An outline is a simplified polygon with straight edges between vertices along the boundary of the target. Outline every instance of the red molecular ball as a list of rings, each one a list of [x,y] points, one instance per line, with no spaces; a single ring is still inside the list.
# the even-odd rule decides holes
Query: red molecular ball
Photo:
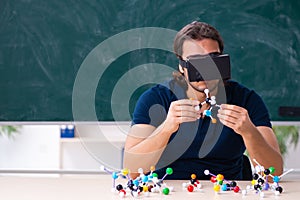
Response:
[[[148,187],[148,191],[151,192],[152,192],[153,186],[154,185],[149,185]]]
[[[126,191],[123,189],[122,188],[119,192],[119,195],[123,197],[126,196]]]
[[[233,190],[235,193],[238,193],[240,190],[241,189],[237,186],[235,186]]]
[[[194,186],[190,185],[187,187],[187,189],[189,192],[193,192],[194,190]]]
[[[212,176],[210,179],[211,182],[213,183],[217,182],[216,177]]]

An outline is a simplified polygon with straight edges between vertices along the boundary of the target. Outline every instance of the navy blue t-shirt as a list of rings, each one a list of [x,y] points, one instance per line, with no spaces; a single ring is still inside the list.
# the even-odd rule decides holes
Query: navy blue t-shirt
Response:
[[[217,120],[216,124],[211,123],[211,119],[208,117],[192,122],[182,123],[177,131],[171,137],[156,167],[158,173],[160,177],[164,176],[166,167],[172,167],[174,173],[166,178],[171,179],[189,179],[191,174],[196,174],[198,179],[206,179],[210,176],[205,176],[203,172],[207,169],[214,174],[223,174],[226,179],[231,180],[242,179],[242,170],[243,154],[246,150],[242,137],[230,128],[223,125]],[[171,102],[181,99],[187,98],[185,90],[173,80],[166,83],[154,86],[141,95],[138,101],[133,114],[133,124],[150,124],[157,127],[166,119],[167,113]],[[264,126],[271,127],[268,111],[260,96],[252,90],[249,89],[234,81],[231,80],[226,82],[225,86],[218,88],[218,93],[216,97],[217,104],[227,103],[246,108],[251,120],[255,126]],[[218,110],[212,110],[215,116]]]

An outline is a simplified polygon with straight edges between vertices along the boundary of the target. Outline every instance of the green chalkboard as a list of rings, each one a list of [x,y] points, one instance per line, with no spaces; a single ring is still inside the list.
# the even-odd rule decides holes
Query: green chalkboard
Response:
[[[225,52],[231,55],[232,71],[232,78],[255,90],[262,96],[270,111],[272,121],[300,121],[296,111],[300,105],[300,85],[299,81],[300,67],[300,2],[296,0],[284,1],[280,0],[238,1],[177,0],[173,1],[163,0],[154,1],[142,0],[55,0],[48,1],[32,0],[0,0],[0,121],[100,121],[130,120],[130,114],[139,95],[150,86],[171,76],[168,70],[177,68],[177,60],[171,51],[174,31],[195,20],[204,21],[213,25],[220,31],[225,42]],[[283,112],[279,113],[280,107],[292,107]],[[157,70],[159,66],[166,69],[162,71]],[[128,47],[126,53],[123,47]],[[88,112],[95,112],[91,116]],[[133,79],[135,86],[131,85]]]

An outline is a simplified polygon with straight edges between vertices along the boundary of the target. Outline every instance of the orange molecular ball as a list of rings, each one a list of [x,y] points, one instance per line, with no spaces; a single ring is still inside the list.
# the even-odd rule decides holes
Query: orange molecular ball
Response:
[[[215,124],[216,122],[217,124],[217,121],[214,117],[211,122]]]
[[[150,171],[155,171],[155,166],[151,166],[150,169]]]
[[[196,179],[196,175],[194,174],[192,174],[191,177],[192,179]]]
[[[220,181],[224,180],[224,176],[222,174],[218,174],[216,177],[216,180]]]

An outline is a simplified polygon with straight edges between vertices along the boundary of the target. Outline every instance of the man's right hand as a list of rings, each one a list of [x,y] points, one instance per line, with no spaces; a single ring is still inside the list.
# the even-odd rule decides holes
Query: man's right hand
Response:
[[[201,117],[199,106],[200,102],[198,100],[184,99],[180,99],[182,100],[173,101],[170,106],[168,112],[167,117],[164,123],[164,129],[168,132],[169,132],[173,133],[177,131],[181,123],[186,122],[190,122],[195,121]]]

